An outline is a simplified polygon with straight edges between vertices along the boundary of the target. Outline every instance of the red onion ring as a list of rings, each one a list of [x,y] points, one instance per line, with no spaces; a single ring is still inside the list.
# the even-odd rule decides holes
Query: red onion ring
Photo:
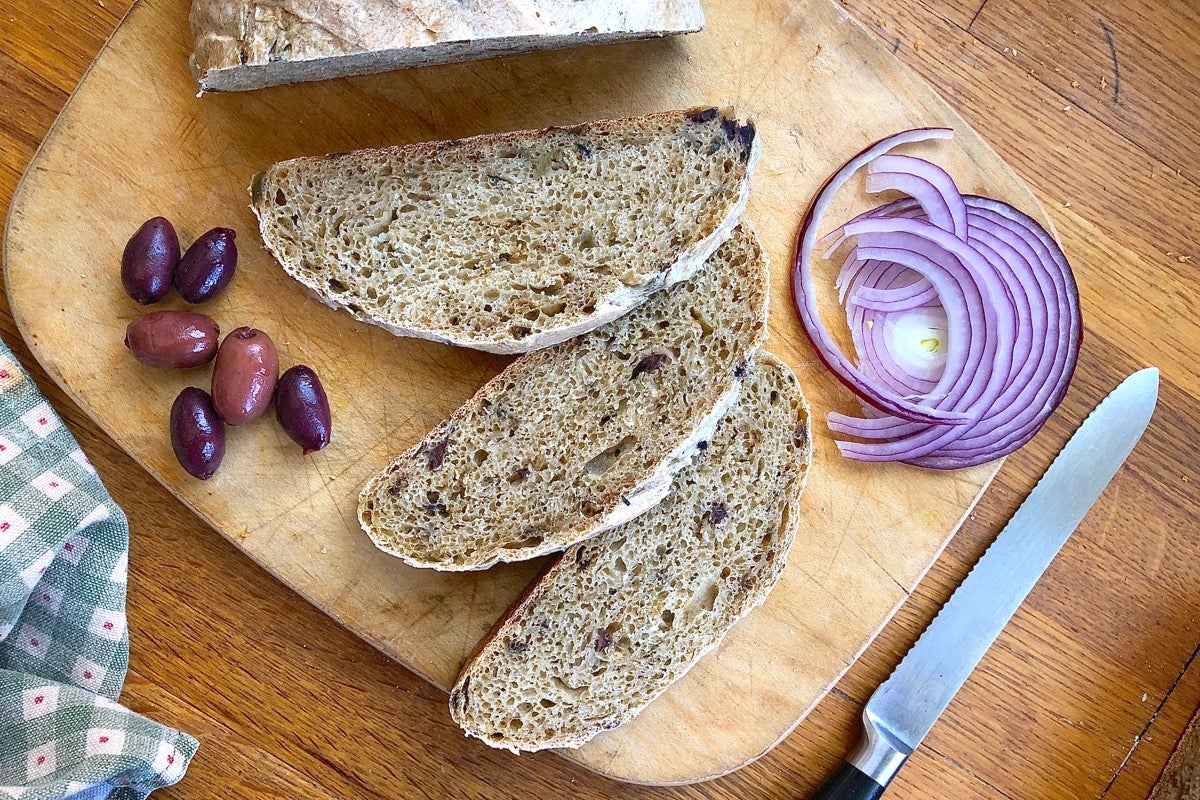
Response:
[[[864,418],[831,412],[826,421],[833,432],[863,441],[836,441],[844,456],[865,461],[898,461],[942,470],[970,466],[1000,458],[1023,445],[1037,432],[1064,395],[1076,365],[1083,332],[1078,290],[1066,258],[1052,237],[1033,219],[1002,201],[959,193],[950,175],[927,160],[888,152],[903,144],[951,137],[948,128],[904,131],[866,148],[830,177],[807,210],[799,232],[792,283],[793,300],[803,326],[819,357],[863,402]],[[814,249],[822,245],[827,260],[849,240],[855,244],[841,265],[836,281],[859,364],[842,353],[821,321],[813,281]],[[865,165],[868,192],[899,191],[907,195],[857,216],[817,241],[817,227],[837,191]],[[910,330],[931,332],[915,351],[899,341]]]

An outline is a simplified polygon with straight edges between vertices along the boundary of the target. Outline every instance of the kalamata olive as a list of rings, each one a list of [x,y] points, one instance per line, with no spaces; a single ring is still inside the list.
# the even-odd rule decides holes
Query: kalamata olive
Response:
[[[207,315],[192,312],[163,310],[146,314],[133,321],[126,329],[125,344],[140,363],[159,368],[188,368],[203,365],[212,360],[216,354],[219,342],[219,325]]]
[[[285,371],[279,380],[275,393],[276,415],[285,432],[302,448],[305,455],[320,450],[330,443],[331,431],[331,414],[327,397],[316,371],[305,365],[296,365]]]
[[[219,466],[225,454],[226,444],[225,425],[215,411],[210,395],[201,389],[194,387],[187,387],[181,391],[172,405],[170,421],[172,446],[178,461],[189,474],[202,480],[210,479]]]
[[[233,277],[237,265],[236,232],[226,228],[215,228],[203,234],[185,252],[175,272],[174,285],[188,303],[200,303],[210,299],[223,290]]]
[[[167,219],[159,216],[146,221],[128,241],[123,252],[121,267],[121,277],[126,293],[139,304],[146,305],[162,300],[169,291],[180,259],[180,245],[175,229]]]
[[[242,326],[229,333],[220,345],[212,374],[212,395],[215,408],[225,422],[235,426],[255,420],[267,411],[279,377],[277,349],[269,336],[263,331]]]

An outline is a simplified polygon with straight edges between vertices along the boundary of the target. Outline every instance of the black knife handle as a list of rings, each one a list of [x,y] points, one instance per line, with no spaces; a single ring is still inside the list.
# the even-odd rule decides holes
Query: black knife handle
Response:
[[[875,800],[883,794],[885,788],[870,777],[848,762],[843,762],[836,772],[811,796],[809,800]]]

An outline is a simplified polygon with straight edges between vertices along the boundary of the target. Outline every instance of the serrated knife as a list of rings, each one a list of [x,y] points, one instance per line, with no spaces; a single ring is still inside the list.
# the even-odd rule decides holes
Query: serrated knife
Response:
[[[810,800],[871,800],[878,797],[918,745],[1036,583],[1058,551],[1122,465],[1148,425],[1157,400],[1159,371],[1149,367],[1130,376],[1102,401],[1078,429],[998,536],[886,681],[870,696],[863,713],[865,736],[856,752],[829,778]]]

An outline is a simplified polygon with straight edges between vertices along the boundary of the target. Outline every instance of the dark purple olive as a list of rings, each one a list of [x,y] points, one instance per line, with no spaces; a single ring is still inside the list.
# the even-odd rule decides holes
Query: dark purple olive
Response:
[[[219,340],[219,328],[216,322],[206,315],[192,312],[163,310],[149,313],[136,319],[126,329],[125,344],[138,361],[147,365],[160,368],[189,368],[206,364],[216,356]]]
[[[205,233],[192,244],[184,254],[175,272],[174,285],[188,303],[199,303],[209,300],[225,288],[233,277],[237,265],[236,232],[226,228],[215,228]]]
[[[253,421],[263,415],[269,406],[279,378],[278,357],[276,347],[268,335],[262,331],[242,326],[226,335],[218,351],[212,374],[212,394],[214,406],[223,420],[230,425],[238,425]]]
[[[202,480],[210,479],[219,466],[225,454],[226,437],[224,424],[214,409],[212,400],[208,393],[196,387],[187,387],[181,391],[172,405],[170,422],[172,446],[178,461],[189,474]]]
[[[121,267],[121,277],[126,293],[139,304],[146,305],[162,300],[169,291],[180,260],[180,245],[175,229],[167,219],[159,216],[146,221],[128,241],[123,252]]]
[[[299,365],[290,368],[280,377],[275,394],[276,416],[284,430],[302,449],[304,455],[323,449],[331,440],[331,415],[328,399],[318,376],[309,366]]]

